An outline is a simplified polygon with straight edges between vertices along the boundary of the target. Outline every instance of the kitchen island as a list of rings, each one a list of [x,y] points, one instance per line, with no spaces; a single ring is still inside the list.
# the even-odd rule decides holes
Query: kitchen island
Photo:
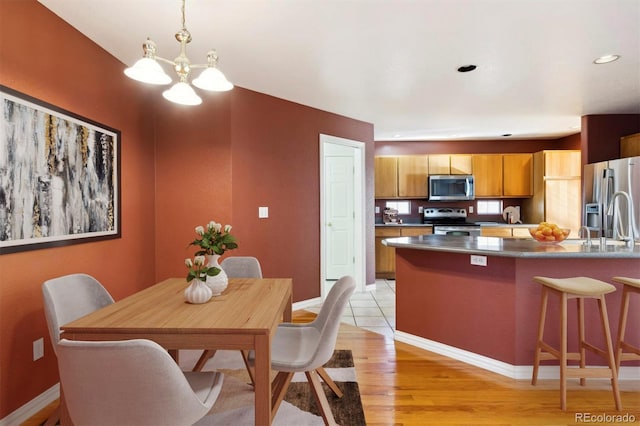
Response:
[[[610,282],[613,276],[640,277],[640,245],[628,249],[621,244],[584,246],[581,240],[568,240],[558,244],[541,244],[531,239],[426,235],[386,239],[383,244],[396,248],[396,339],[514,378],[530,379],[536,339],[541,289],[532,279],[536,275],[556,277],[587,276],[612,283],[619,290],[606,296],[612,335],[617,337],[622,285]],[[585,321],[588,340],[603,348],[601,327],[595,301],[587,299]],[[556,344],[559,338],[558,301],[551,297],[547,317],[547,335],[551,343]],[[632,343],[640,344],[640,311],[630,309],[626,336]],[[575,351],[577,337],[575,303],[569,303],[569,351]],[[620,377],[640,378],[638,363],[624,363]],[[557,368],[542,368],[539,377],[557,377]],[[588,353],[587,364],[601,365],[605,362]]]

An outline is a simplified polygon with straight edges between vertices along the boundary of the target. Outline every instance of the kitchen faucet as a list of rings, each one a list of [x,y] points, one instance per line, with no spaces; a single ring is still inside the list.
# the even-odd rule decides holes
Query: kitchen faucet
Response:
[[[586,234],[586,241],[582,243],[584,244],[582,245],[590,246],[588,247],[592,246],[591,235],[590,229],[586,226],[581,226],[579,230],[578,231],[578,237],[580,237],[582,231],[584,230]]]
[[[631,198],[627,192],[622,191],[618,191],[613,194],[607,213],[608,216],[614,215],[613,214],[617,197],[622,197],[626,199],[627,203],[628,231],[628,236],[622,233],[623,227],[620,219],[620,215],[618,215],[618,221],[613,223],[613,237],[615,238],[616,232],[619,236],[621,241],[625,241],[626,247],[633,248],[635,243],[634,238],[633,218],[634,218],[633,206]]]

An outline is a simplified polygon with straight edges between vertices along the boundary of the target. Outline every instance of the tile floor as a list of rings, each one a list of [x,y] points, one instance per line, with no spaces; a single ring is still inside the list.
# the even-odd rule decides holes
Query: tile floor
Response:
[[[392,339],[395,328],[395,280],[388,280],[378,279],[375,283],[375,289],[362,293],[356,293],[351,297],[349,305],[345,310],[342,320],[342,322],[357,326],[386,336]],[[321,305],[305,309],[317,313],[320,309]]]

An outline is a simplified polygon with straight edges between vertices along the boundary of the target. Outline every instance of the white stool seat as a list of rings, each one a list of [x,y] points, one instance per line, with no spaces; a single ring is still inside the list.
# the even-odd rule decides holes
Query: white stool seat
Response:
[[[614,292],[616,290],[615,286],[602,281],[587,277],[557,278],[553,278],[538,276],[533,277],[533,279],[538,282],[544,285],[559,291],[581,296],[597,296]]]
[[[636,278],[624,277],[613,277],[613,281],[626,285],[637,288],[640,288],[640,279]]]

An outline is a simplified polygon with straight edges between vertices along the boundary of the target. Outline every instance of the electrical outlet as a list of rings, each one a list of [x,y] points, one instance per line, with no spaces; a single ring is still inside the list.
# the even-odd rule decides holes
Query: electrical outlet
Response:
[[[471,265],[483,266],[487,266],[487,258],[486,256],[472,255],[470,257],[470,261]]]
[[[258,217],[261,218],[268,218],[269,216],[268,207],[259,207]]]
[[[474,208],[471,204],[468,209],[469,213],[473,213],[474,212]]]
[[[39,338],[33,342],[33,361],[35,361],[43,357],[44,355],[44,345],[43,338]]]
[[[375,208],[375,213],[378,214],[380,213],[380,208],[381,207],[377,206]]]
[[[422,214],[424,209],[423,206],[419,206],[418,209],[418,213]]]

